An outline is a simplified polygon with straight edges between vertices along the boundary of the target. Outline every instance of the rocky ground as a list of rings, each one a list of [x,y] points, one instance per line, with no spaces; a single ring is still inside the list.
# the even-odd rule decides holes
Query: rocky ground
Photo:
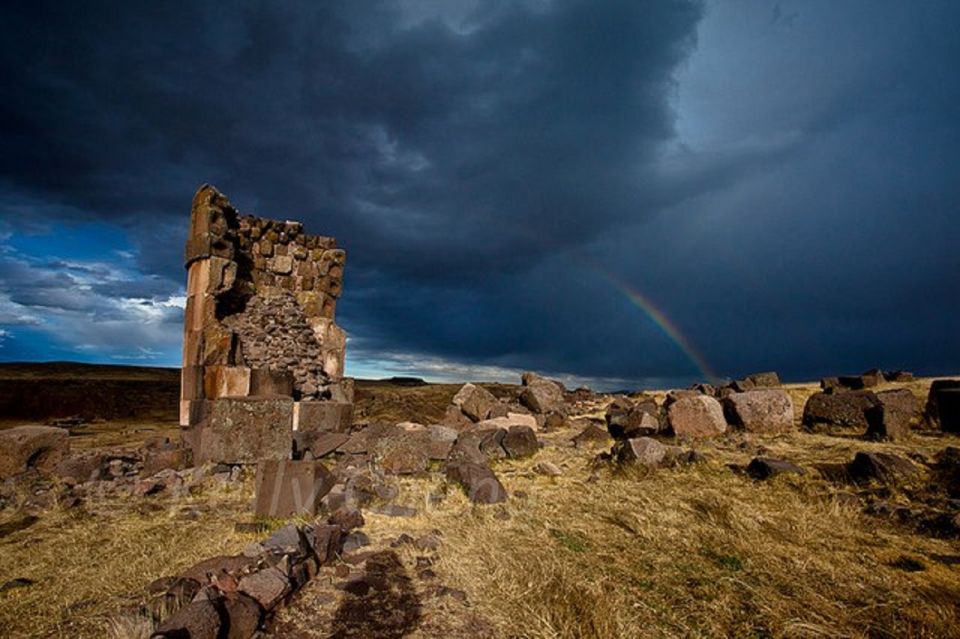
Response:
[[[776,426],[756,432],[733,427],[704,439],[670,436],[662,430],[666,393],[621,398],[569,393],[563,418],[537,424],[534,454],[495,454],[488,463],[504,491],[503,500],[477,504],[437,459],[412,473],[392,474],[371,465],[362,506],[363,526],[349,532],[343,550],[278,611],[268,634],[279,637],[334,637],[911,636],[956,636],[960,630],[960,511],[956,451],[960,438],[913,423],[907,434],[893,441],[866,439],[861,425],[802,428],[803,407],[818,385],[783,386],[795,407],[787,429],[770,409],[762,416]],[[158,605],[147,587],[213,556],[238,554],[286,522],[253,520],[249,508],[253,495],[252,474],[225,466],[144,473],[144,442],[171,429],[169,423],[107,421],[73,428],[72,449],[98,457],[99,480],[74,482],[40,477],[5,485],[0,524],[0,625],[10,637],[147,637],[141,607]],[[459,385],[369,384],[358,387],[358,419],[371,423],[449,421],[449,407]],[[904,389],[925,402],[929,379],[880,385],[871,390]],[[500,403],[514,405],[523,387],[491,386]],[[334,452],[323,458],[339,473],[352,453]],[[652,424],[639,408],[652,400],[659,417]]]

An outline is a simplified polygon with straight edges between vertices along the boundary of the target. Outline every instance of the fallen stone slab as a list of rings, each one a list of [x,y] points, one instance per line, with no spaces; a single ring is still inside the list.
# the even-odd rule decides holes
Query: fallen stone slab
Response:
[[[763,457],[756,457],[747,465],[746,472],[753,478],[759,480],[765,480],[778,475],[789,474],[806,475],[806,470],[788,461],[779,459]]]
[[[0,431],[0,479],[5,479],[34,468],[43,473],[51,473],[69,452],[69,432],[65,429],[46,426],[31,426],[16,427]]]
[[[261,607],[268,611],[273,609],[291,589],[290,581],[281,570],[275,567],[270,567],[244,576],[239,583],[238,590],[254,599]]]
[[[763,388],[740,393],[735,393],[724,398],[722,403],[725,417],[730,424],[749,432],[774,434],[791,432],[794,428],[794,414],[793,403],[788,393],[778,389]]]
[[[868,426],[865,436],[871,439],[896,441],[907,437],[910,433],[912,424],[919,419],[921,410],[919,401],[913,393],[906,389],[896,389],[876,393],[877,404],[869,407],[865,410],[865,416]]]
[[[460,484],[464,489],[469,499],[474,503],[489,504],[500,503],[507,500],[507,492],[489,466],[479,464],[466,461],[453,461],[446,465],[445,472],[447,479]]]
[[[321,499],[328,493],[336,481],[335,477],[318,461],[298,460],[265,460],[258,464],[255,486],[255,513],[259,516],[281,518],[296,515],[315,515],[318,511]]]
[[[854,482],[875,481],[890,484],[915,477],[918,473],[918,469],[907,459],[891,453],[875,452],[858,452],[852,461],[847,464],[847,473]]]
[[[847,429],[857,429],[864,433],[868,426],[865,410],[877,404],[877,396],[871,391],[860,390],[840,393],[829,393],[821,392],[811,395],[804,407],[802,422],[806,429],[814,432],[829,431],[834,428]]]
[[[336,451],[351,438],[347,433],[340,433],[317,431],[296,431],[294,435],[294,459],[301,459],[307,458],[318,459]]]
[[[696,439],[713,437],[723,434],[727,429],[727,424],[724,417],[721,404],[714,398],[700,394],[690,396],[684,396],[671,403],[667,410],[667,419],[670,430],[674,436]]]

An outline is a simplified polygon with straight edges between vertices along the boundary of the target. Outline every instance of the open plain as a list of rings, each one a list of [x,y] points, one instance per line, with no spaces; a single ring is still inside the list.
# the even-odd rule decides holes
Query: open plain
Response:
[[[603,458],[615,442],[607,436],[607,408],[613,396],[567,392],[568,418],[536,433],[540,448],[528,456],[490,460],[508,498],[496,504],[477,504],[433,462],[417,473],[375,474],[379,485],[362,507],[363,526],[349,536],[345,548],[275,614],[266,635],[281,637],[492,637],[755,636],[832,637],[955,636],[960,626],[960,545],[957,541],[957,505],[943,484],[942,450],[960,445],[959,437],[916,425],[908,436],[894,442],[868,441],[857,431],[814,433],[802,428],[800,407],[820,388],[810,383],[783,386],[798,410],[789,433],[765,434],[733,430],[711,439],[685,441],[657,434],[656,439],[697,453],[689,461],[649,466]],[[169,597],[156,598],[157,580],[182,573],[206,558],[243,553],[250,544],[283,527],[284,520],[251,518],[254,477],[249,469],[204,466],[180,470],[176,484],[155,491],[143,489],[144,442],[178,429],[173,414],[159,420],[153,415],[99,421],[92,415],[69,429],[71,455],[103,454],[107,475],[86,483],[38,475],[29,482],[5,483],[0,520],[0,623],[9,637],[147,637],[152,629],[147,609],[161,619],[177,606]],[[460,386],[358,381],[356,433],[366,424],[407,422],[440,423]],[[834,472],[859,452],[890,453],[908,461],[915,472],[857,480]],[[788,460],[805,472],[759,479],[744,470],[755,457]],[[6,378],[32,379],[38,393],[54,383],[36,366],[28,373],[6,367]],[[874,390],[904,388],[925,402],[931,380],[884,384]],[[522,386],[490,385],[500,402],[516,401]],[[170,375],[156,370],[152,378],[157,394],[169,393]],[[333,452],[321,459],[332,470],[342,463],[343,453]],[[592,426],[596,439],[574,443],[575,436]],[[648,394],[661,407],[667,393]],[[50,371],[59,380],[70,371]],[[114,378],[129,373],[116,367]]]

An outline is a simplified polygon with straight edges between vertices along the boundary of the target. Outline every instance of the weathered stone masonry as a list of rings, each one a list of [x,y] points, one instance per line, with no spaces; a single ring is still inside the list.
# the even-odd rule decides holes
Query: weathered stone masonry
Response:
[[[198,462],[252,463],[264,458],[290,459],[295,430],[340,430],[350,425],[353,396],[352,380],[344,379],[345,334],[335,323],[336,303],[342,291],[345,252],[337,248],[335,238],[305,234],[301,223],[276,221],[240,214],[216,188],[205,184],[194,196],[185,263],[188,273],[181,394],[180,421]]]

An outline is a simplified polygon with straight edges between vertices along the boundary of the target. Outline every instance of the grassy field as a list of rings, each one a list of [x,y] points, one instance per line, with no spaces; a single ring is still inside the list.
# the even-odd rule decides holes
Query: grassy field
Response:
[[[814,463],[848,461],[857,450],[877,450],[930,457],[948,445],[960,445],[960,438],[920,432],[897,444],[866,442],[852,436],[793,434],[767,437],[736,434],[696,447],[708,457],[705,463],[644,473],[620,471],[594,459],[602,449],[573,448],[568,441],[578,430],[571,428],[541,435],[546,446],[532,459],[497,461],[493,467],[512,496],[503,506],[475,506],[439,475],[399,479],[400,503],[416,507],[419,514],[405,519],[365,512],[372,549],[388,550],[396,535],[436,533],[442,541],[433,568],[442,584],[467,594],[463,605],[432,596],[435,583],[415,577],[418,551],[408,546],[393,549],[410,583],[409,599],[418,607],[417,624],[406,635],[413,637],[946,637],[960,634],[960,543],[924,535],[891,519],[864,514],[842,494],[848,487],[832,484],[811,468]],[[199,493],[185,498],[128,499],[107,497],[77,509],[54,508],[22,531],[2,531],[21,516],[4,511],[0,520],[0,584],[22,576],[35,584],[0,593],[0,635],[12,637],[86,637],[129,636],[110,627],[124,608],[135,605],[146,584],[215,554],[237,552],[254,537],[233,532],[234,522],[250,520],[251,478],[228,485],[205,479]],[[374,384],[359,389],[357,402],[365,420],[430,420],[441,413],[457,386],[395,387]],[[277,620],[284,637],[325,637],[334,629],[344,595],[326,578],[316,580]],[[809,474],[756,482],[729,467],[747,463],[758,451],[805,465]],[[115,444],[142,431],[109,422],[93,440]],[[908,504],[915,485],[874,490],[891,503]],[[551,479],[533,471],[539,461],[553,461],[564,473]],[[815,388],[807,384],[787,387],[798,407]],[[929,382],[920,380],[909,387],[922,397]],[[600,415],[601,405],[584,407],[584,412]]]

